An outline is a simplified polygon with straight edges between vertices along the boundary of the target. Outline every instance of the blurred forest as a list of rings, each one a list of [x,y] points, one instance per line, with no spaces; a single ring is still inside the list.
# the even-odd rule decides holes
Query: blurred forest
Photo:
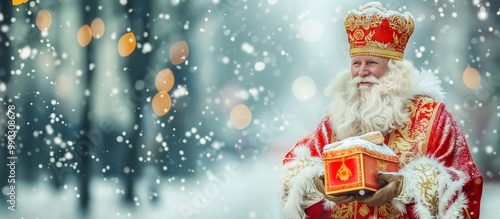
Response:
[[[323,0],[314,2],[273,0],[182,0],[160,1],[124,0],[105,1],[91,0],[5,0],[0,2],[0,155],[0,185],[4,201],[9,199],[8,140],[8,108],[14,106],[16,130],[15,142],[16,180],[20,208],[37,202],[26,197],[45,188],[55,198],[70,187],[77,191],[62,201],[81,212],[67,218],[77,218],[81,215],[99,215],[91,202],[99,202],[93,191],[102,191],[92,182],[113,183],[121,209],[140,208],[142,188],[147,187],[146,202],[170,205],[161,194],[162,189],[177,192],[189,191],[187,196],[197,196],[193,189],[215,178],[221,167],[231,176],[231,162],[243,171],[257,167],[247,174],[250,181],[243,185],[247,192],[262,189],[251,181],[264,176],[278,182],[281,158],[298,139],[313,130],[325,114],[329,101],[321,92],[336,74],[348,66],[348,46],[342,20],[348,10],[362,6],[366,1],[343,1]],[[386,7],[393,10],[410,11],[416,19],[416,28],[404,55],[418,67],[433,70],[441,78],[447,95],[444,101],[465,133],[474,157],[486,181],[497,184],[500,179],[499,131],[500,127],[500,105],[497,98],[500,93],[500,39],[500,2],[475,0],[460,1],[420,0],[416,1],[380,0]],[[160,72],[169,69],[173,74],[171,90],[159,90],[158,83]],[[38,215],[42,218],[50,210],[39,207],[31,212],[19,210],[15,216]],[[272,218],[279,209],[273,208],[269,214],[245,213],[245,218]],[[10,215],[9,202],[1,201],[0,215]],[[120,38],[131,34],[134,38],[122,44]],[[194,215],[203,215],[203,208],[196,208]],[[224,208],[224,212],[239,212],[239,209]],[[158,113],[158,108],[168,110],[163,116]],[[159,103],[155,100],[158,93],[163,95]],[[157,218],[143,215],[139,218]],[[219,199],[216,191],[213,199]]]

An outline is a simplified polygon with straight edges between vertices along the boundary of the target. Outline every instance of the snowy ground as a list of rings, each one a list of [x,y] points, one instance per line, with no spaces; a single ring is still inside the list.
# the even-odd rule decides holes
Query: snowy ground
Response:
[[[94,219],[127,218],[173,218],[177,219],[220,218],[280,218],[278,200],[280,162],[279,158],[268,157],[257,161],[244,163],[235,161],[221,162],[220,167],[215,171],[209,172],[198,179],[188,179],[183,183],[178,182],[170,183],[165,179],[157,179],[154,174],[150,177],[143,177],[138,186],[140,195],[135,203],[137,207],[126,205],[121,201],[120,184],[112,180],[103,181],[97,177],[92,183],[92,198],[89,217],[81,216],[78,206],[77,191],[74,186],[68,185],[66,190],[55,191],[46,183],[27,184],[19,183],[17,212],[13,213],[4,209],[0,211],[0,218],[46,219],[71,219],[90,218]],[[487,183],[485,186],[481,218],[488,219],[500,219],[500,212],[496,209],[500,204],[500,200],[496,197],[500,192],[500,184]],[[151,189],[154,184],[158,186],[157,199],[152,202],[154,194]]]
[[[174,218],[182,219],[212,218],[216,216],[220,218],[279,218],[278,207],[278,179],[280,160],[263,160],[255,162],[239,162],[235,161],[221,162],[220,167],[215,171],[208,172],[197,179],[186,179],[184,183],[177,182],[169,183],[167,179],[162,178],[158,179],[155,175],[144,177],[138,184],[139,197],[135,207],[122,203],[121,185],[110,180],[104,181],[98,178],[93,181],[91,187],[93,191],[90,212],[87,218],[97,219],[122,218]],[[18,204],[16,214],[6,210],[0,211],[0,218],[53,219],[84,218],[78,208],[77,189],[73,186],[68,185],[67,189],[60,191],[53,190],[47,183],[27,184],[20,183],[18,193]],[[152,201],[152,186],[157,186],[158,201]]]

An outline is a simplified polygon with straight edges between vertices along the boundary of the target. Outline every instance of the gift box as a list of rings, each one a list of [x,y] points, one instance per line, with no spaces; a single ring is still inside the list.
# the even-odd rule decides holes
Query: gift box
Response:
[[[383,138],[382,134],[378,132],[355,138],[349,138],[331,145],[325,146],[322,156],[323,158],[325,171],[324,176],[326,193],[332,195],[352,194],[359,195],[363,195],[377,191],[380,187],[376,180],[377,172],[397,172],[399,168],[398,165],[398,158],[392,150],[387,145],[383,144]]]

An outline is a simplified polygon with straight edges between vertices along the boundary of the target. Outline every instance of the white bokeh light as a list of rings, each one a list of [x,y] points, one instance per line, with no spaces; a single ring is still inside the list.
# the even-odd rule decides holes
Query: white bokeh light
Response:
[[[292,90],[294,95],[298,100],[305,101],[310,99],[313,98],[316,92],[316,85],[314,81],[311,77],[305,76],[301,76],[294,80],[294,81],[292,85]]]
[[[299,31],[300,37],[304,40],[308,42],[315,42],[321,39],[324,33],[324,29],[323,24],[319,21],[315,19],[307,19],[301,23]]]
[[[278,1],[279,0],[269,0],[267,1],[269,5],[276,5]]]
[[[254,65],[254,69],[257,71],[263,71],[265,68],[265,63],[263,62],[256,62]]]
[[[486,8],[482,7],[481,6],[479,13],[478,11],[478,15],[477,15],[480,20],[486,20],[488,18],[488,14],[486,10]]]

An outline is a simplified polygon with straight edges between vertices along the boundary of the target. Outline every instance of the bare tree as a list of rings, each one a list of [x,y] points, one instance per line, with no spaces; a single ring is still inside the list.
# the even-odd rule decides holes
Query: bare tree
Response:
[[[9,46],[9,37],[7,33],[8,32],[0,31],[0,59],[2,63],[0,70],[0,83],[6,85],[10,78],[10,61],[11,51]],[[3,104],[0,105],[0,115],[1,113],[0,122],[0,147],[3,154],[8,154],[6,131],[6,118],[5,114],[7,111],[7,101],[2,101]],[[0,22],[0,26],[6,25],[10,25],[12,15],[11,6],[9,1],[2,1],[0,4],[0,10],[4,17]],[[2,167],[0,170],[0,188],[4,188],[8,183],[7,179],[9,174],[9,169],[5,168],[7,164],[7,159],[5,155],[0,158],[0,164]],[[6,201],[7,197],[2,193],[1,198]],[[7,98],[2,93],[0,99]],[[7,203],[4,201],[2,204],[3,205]]]
[[[90,91],[89,95],[85,95],[84,99],[82,115],[81,133],[79,133],[79,137],[76,145],[76,149],[81,155],[81,166],[79,163],[80,171],[78,175],[80,182],[80,206],[82,211],[87,212],[89,206],[90,196],[89,186],[92,175],[92,171],[91,155],[96,146],[89,137],[88,133],[90,133],[92,129],[92,122],[89,117],[89,113],[93,107],[91,101],[95,94],[91,91],[94,75],[93,68],[89,68],[90,64],[95,62],[94,46],[90,44],[85,47],[85,52],[83,64],[84,68],[82,69],[84,77],[84,87]],[[80,1],[80,7],[82,11],[82,23],[90,23],[97,14],[97,8],[98,4],[97,0],[89,0],[85,1]]]

